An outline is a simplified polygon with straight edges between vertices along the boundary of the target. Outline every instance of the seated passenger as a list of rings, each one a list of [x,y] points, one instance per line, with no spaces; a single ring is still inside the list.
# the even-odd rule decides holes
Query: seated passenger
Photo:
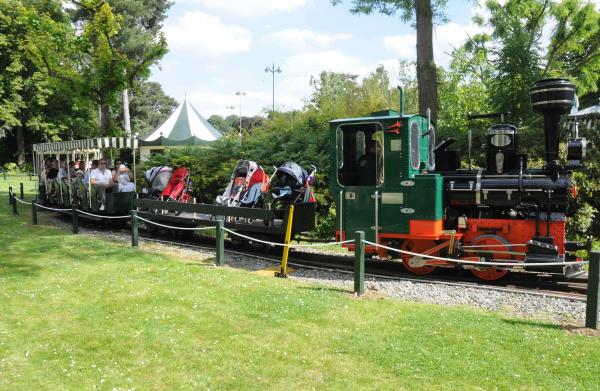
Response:
[[[118,192],[135,192],[135,184],[131,181],[133,180],[133,176],[131,172],[125,165],[121,164],[118,169],[118,170],[115,174],[115,179],[118,186]]]
[[[101,205],[99,209],[101,211],[105,209],[106,199],[105,193],[110,191],[113,184],[112,175],[110,171],[106,167],[107,164],[105,159],[100,159],[98,163],[98,168],[91,171],[90,178],[91,184],[95,186],[97,193],[98,201]]]
[[[47,178],[48,180],[52,180],[56,178],[58,174],[59,170],[58,169],[58,163],[55,159],[51,158],[50,157],[47,161]]]
[[[89,184],[90,176],[90,172],[98,168],[98,160],[92,160],[91,164],[91,168],[85,170],[84,177],[83,181],[86,186]]]
[[[367,142],[365,154],[358,159],[357,163],[358,185],[361,186],[375,186],[381,183],[382,169],[381,149],[376,140],[370,140]]]

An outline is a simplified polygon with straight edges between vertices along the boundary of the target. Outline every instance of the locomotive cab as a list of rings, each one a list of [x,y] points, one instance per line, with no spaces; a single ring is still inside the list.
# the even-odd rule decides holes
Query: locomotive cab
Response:
[[[337,238],[349,238],[356,231],[364,231],[366,240],[379,244],[385,238],[400,239],[414,234],[438,239],[442,232],[442,179],[439,174],[430,172],[434,167],[435,131],[427,117],[416,115],[402,115],[392,109],[374,113],[369,117],[343,119],[330,121],[331,158],[330,189],[336,202],[337,228]],[[366,249],[371,252],[376,251],[373,246]]]

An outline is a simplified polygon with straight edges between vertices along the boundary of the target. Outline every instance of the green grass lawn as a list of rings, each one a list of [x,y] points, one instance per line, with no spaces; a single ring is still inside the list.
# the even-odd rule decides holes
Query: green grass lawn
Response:
[[[177,389],[294,390],[298,389],[387,390],[415,389],[436,390],[526,389],[585,390],[600,389],[600,337],[580,335],[543,322],[517,319],[469,308],[454,308],[373,297],[356,299],[347,292],[211,266],[213,259],[179,258],[144,243],[139,250],[111,237],[76,236],[46,224],[46,214],[40,213],[41,226],[31,226],[29,210],[20,206],[21,217],[13,217],[9,212],[5,185],[0,176],[0,238],[3,244],[0,256],[0,390],[76,389]]]

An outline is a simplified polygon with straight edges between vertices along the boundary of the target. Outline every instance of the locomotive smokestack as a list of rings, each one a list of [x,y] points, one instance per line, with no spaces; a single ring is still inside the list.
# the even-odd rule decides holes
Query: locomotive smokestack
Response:
[[[544,117],[545,146],[546,160],[548,164],[558,160],[559,134],[560,127],[559,126],[561,115],[568,113],[570,111],[576,90],[575,86],[566,79],[545,79],[536,82],[530,89],[530,96],[533,110],[541,113]]]

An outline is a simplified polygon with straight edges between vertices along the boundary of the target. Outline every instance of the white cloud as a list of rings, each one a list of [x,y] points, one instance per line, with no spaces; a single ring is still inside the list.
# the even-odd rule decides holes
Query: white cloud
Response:
[[[290,75],[317,75],[322,71],[330,71],[343,72],[357,74],[363,74],[367,72],[370,67],[363,60],[349,55],[339,50],[329,50],[327,51],[312,51],[300,53],[292,56],[286,57],[284,61],[284,68]]]
[[[164,31],[170,48],[188,51],[200,52],[205,54],[216,55],[220,55],[229,53],[246,52],[250,50],[252,41],[252,34],[250,30],[242,27],[223,23],[219,17],[211,15],[198,11],[190,11],[177,18],[175,22],[165,26]]]
[[[459,47],[466,41],[468,37],[476,34],[482,32],[481,28],[471,23],[467,25],[462,25],[452,22],[433,29],[433,42],[434,56],[435,60],[438,65],[447,66],[451,59],[450,55],[453,49]],[[414,61],[416,58],[416,34],[406,34],[402,35],[398,35],[382,37],[384,45],[387,49],[396,54],[399,58]]]
[[[270,35],[270,39],[284,46],[290,46],[295,48],[304,47],[308,47],[312,45],[316,45],[320,47],[326,47],[336,42],[344,40],[348,40],[353,38],[353,34],[347,33],[327,34],[329,33],[318,33],[310,30],[290,28],[275,32]]]
[[[293,10],[307,6],[312,4],[312,0],[182,0],[181,2],[190,4],[203,6],[209,9],[221,12],[225,12],[247,17],[254,17],[259,15],[263,15],[275,12],[289,12]]]
[[[402,35],[387,36],[382,38],[385,48],[389,50],[399,56],[400,58],[413,60],[415,58],[416,42],[416,34],[404,34]]]

